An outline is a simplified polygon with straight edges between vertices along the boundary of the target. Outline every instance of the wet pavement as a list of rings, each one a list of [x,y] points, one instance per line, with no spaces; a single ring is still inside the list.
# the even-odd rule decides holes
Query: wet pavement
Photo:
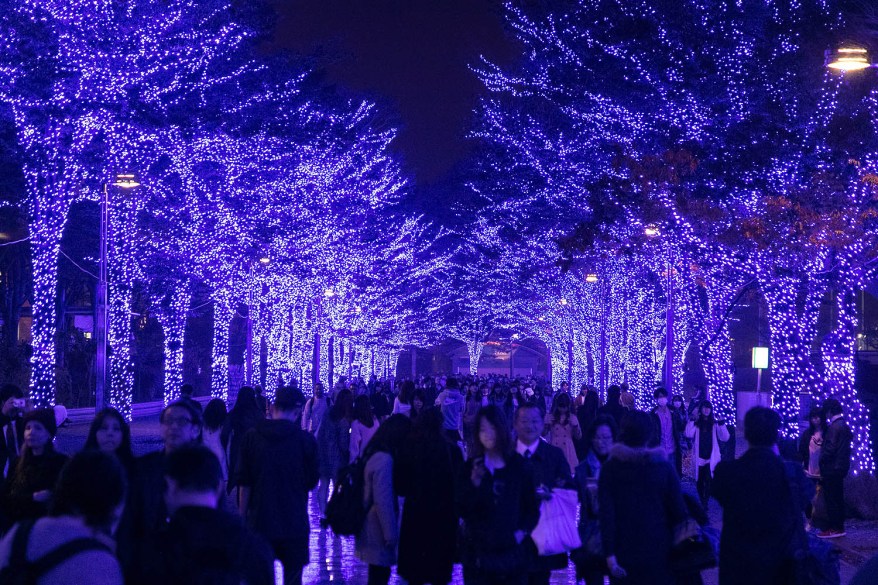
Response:
[[[304,585],[365,585],[367,578],[367,566],[356,559],[353,537],[337,537],[328,529],[321,529],[319,525],[319,512],[313,497],[309,505],[311,524],[311,563],[305,568],[303,579]],[[849,583],[859,566],[878,553],[878,521],[852,519],[847,522],[847,536],[832,541],[841,551],[841,585]],[[158,417],[138,419],[132,426],[132,446],[137,456],[160,448]],[[85,441],[88,429],[87,425],[79,424],[61,427],[56,440],[57,450],[69,454],[80,450]],[[552,572],[551,585],[571,585],[575,583],[575,572],[571,564],[566,570]],[[712,501],[709,512],[713,526],[721,527],[721,508]],[[704,585],[715,585],[719,582],[716,569],[703,572]],[[460,566],[455,566],[453,581],[454,585],[463,584]],[[402,585],[406,582],[395,575],[395,570],[390,583]]]

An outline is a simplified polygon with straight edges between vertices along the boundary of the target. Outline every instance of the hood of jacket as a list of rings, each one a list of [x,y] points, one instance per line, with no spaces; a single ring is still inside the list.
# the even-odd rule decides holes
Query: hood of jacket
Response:
[[[646,463],[658,461],[667,461],[666,452],[661,448],[637,447],[630,447],[621,443],[616,443],[610,448],[609,458],[619,461],[633,463]]]
[[[271,419],[267,419],[259,422],[256,426],[256,432],[268,440],[275,441],[288,438],[301,431],[293,421],[281,419],[277,420]]]

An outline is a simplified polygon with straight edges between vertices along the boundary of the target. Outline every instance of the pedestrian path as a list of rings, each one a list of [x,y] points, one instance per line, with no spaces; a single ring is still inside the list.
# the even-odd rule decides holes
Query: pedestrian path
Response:
[[[319,525],[319,511],[312,497],[309,506],[311,526],[311,563],[304,569],[303,585],[365,585],[367,578],[367,566],[356,559],[353,537],[337,537],[328,529],[321,529]],[[878,553],[878,521],[851,519],[846,524],[847,536],[833,540],[832,543],[841,549],[841,585],[849,583],[858,568],[867,560]],[[137,456],[160,448],[159,427],[157,416],[136,420],[132,425],[132,446]],[[56,440],[58,450],[68,454],[77,452],[85,442],[89,426],[82,424],[64,426]],[[551,585],[573,585],[575,581],[575,572],[571,564],[566,571],[553,571]],[[709,513],[713,525],[721,528],[721,509],[715,502],[711,502]],[[717,570],[703,572],[705,585],[718,585]],[[463,583],[460,566],[455,566],[453,584],[459,585]],[[390,584],[404,585],[404,581],[396,576],[394,571]]]

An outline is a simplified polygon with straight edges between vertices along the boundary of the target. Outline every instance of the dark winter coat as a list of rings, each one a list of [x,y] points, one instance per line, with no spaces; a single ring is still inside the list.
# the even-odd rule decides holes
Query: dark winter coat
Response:
[[[630,582],[640,585],[662,585],[675,583],[668,562],[668,558],[674,539],[674,530],[686,520],[686,512],[677,475],[662,449],[632,448],[619,443],[612,447],[609,459],[602,465],[598,484],[599,516],[604,557],[615,555],[620,566],[628,572]]]
[[[711,493],[723,508],[723,525],[720,547],[720,585],[783,585],[789,582],[789,553],[794,531],[804,523],[803,511],[813,492],[813,482],[807,481],[800,466],[785,462],[769,448],[750,448],[740,459],[720,463],[716,468]]]
[[[246,433],[265,419],[264,409],[260,409],[256,400],[248,406],[236,405],[229,414],[224,425],[221,437],[221,443],[228,446],[228,460],[230,479],[228,487],[229,491],[235,486],[233,473],[237,467],[241,443]]]
[[[599,401],[597,393],[593,391],[589,391],[583,398],[583,403],[576,409],[576,415],[584,434],[586,433],[596,418],[599,406]]]
[[[23,437],[24,425],[20,416],[14,418],[4,415],[0,411],[0,478],[3,478],[3,471],[6,467],[8,462],[8,470],[7,475],[11,475],[18,458],[17,445],[20,449],[23,444]],[[7,427],[14,422],[11,432],[16,436],[12,439],[18,444],[8,444],[7,437]]]
[[[237,517],[221,510],[202,507],[183,507],[175,512],[166,528],[153,543],[154,548],[151,554],[139,561],[137,569],[127,578],[129,585],[161,583],[169,585],[238,585],[242,583],[249,585],[271,585],[274,581],[272,551],[264,541],[247,530]]]
[[[309,562],[309,522],[307,506],[309,492],[316,487],[318,480],[317,446],[315,438],[290,420],[264,420],[244,436],[235,476],[237,485],[251,488],[246,520],[247,526],[270,542],[284,542],[289,549],[297,550],[300,554],[296,559],[303,566]]]
[[[458,515],[454,497],[455,481],[463,466],[463,459],[459,448],[447,442],[441,437],[414,437],[398,457],[397,473],[399,488],[399,495],[405,497],[401,527],[397,573],[409,582],[434,583],[450,583],[457,544]]]
[[[670,419],[672,424],[672,432],[675,450],[672,462],[677,470],[682,469],[682,440],[685,427],[685,423],[676,415],[674,410],[669,408]],[[654,437],[652,446],[661,446],[661,420],[656,407],[651,411],[654,427]]]
[[[851,464],[851,456],[852,432],[844,417],[840,417],[829,425],[825,434],[819,461],[820,472],[822,477],[844,477],[848,474]]]
[[[468,461],[458,477],[456,492],[460,514],[464,522],[464,528],[461,559],[464,566],[477,566],[481,557],[492,555],[499,557],[505,553],[519,548],[515,538],[515,532],[520,530],[529,533],[537,524],[539,513],[539,503],[536,497],[533,470],[520,455],[514,453],[508,457],[505,467],[496,470],[494,474],[487,473],[477,488],[471,481],[473,461]]]
[[[329,412],[324,416],[322,424],[319,426],[316,437],[318,451],[319,471],[319,477],[336,479],[340,468],[348,464],[349,460],[350,423],[345,417],[335,421]]]
[[[25,463],[25,467],[17,467],[10,473],[3,490],[3,496],[2,500],[5,517],[9,523],[6,528],[19,521],[31,518],[35,519],[46,515],[48,511],[48,503],[37,502],[33,498],[33,494],[38,491],[53,490],[59,475],[68,458],[64,455],[50,450],[39,456],[31,456]]]

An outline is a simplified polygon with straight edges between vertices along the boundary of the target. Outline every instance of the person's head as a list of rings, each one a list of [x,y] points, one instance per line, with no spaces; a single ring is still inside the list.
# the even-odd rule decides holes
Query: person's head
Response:
[[[56,483],[49,513],[53,516],[67,515],[82,518],[86,525],[109,534],[113,533],[122,515],[127,487],[126,474],[117,458],[107,453],[96,450],[85,450],[73,456],[64,466]]]
[[[557,421],[562,417],[569,416],[571,409],[572,401],[568,393],[561,393],[553,400],[552,417]]]
[[[298,421],[301,416],[304,405],[306,400],[302,392],[295,388],[289,387],[282,387],[277,390],[271,409],[271,415],[274,420],[285,420]]]
[[[831,418],[835,416],[843,414],[843,409],[840,401],[834,398],[829,398],[824,401],[823,406],[823,410],[827,418]]]
[[[824,422],[823,413],[822,409],[818,408],[811,408],[809,412],[808,418],[811,430],[819,430],[823,426]]]
[[[182,507],[191,506],[216,508],[222,491],[222,471],[219,460],[210,449],[199,445],[189,445],[176,450],[167,456],[164,473],[166,486],[165,499],[168,511],[172,514]]]
[[[457,379],[453,377],[449,377],[445,382],[445,389],[457,391],[459,388],[459,384]]]
[[[442,441],[442,432],[443,416],[439,406],[432,405],[424,408],[418,415],[413,424],[413,429],[419,436],[434,441]]]
[[[514,415],[514,428],[518,438],[524,444],[529,445],[539,440],[544,427],[544,420],[540,410],[534,403],[524,403],[519,406]]]
[[[15,417],[22,413],[25,407],[25,399],[23,391],[17,386],[13,384],[5,384],[0,389],[0,408],[3,414],[9,417]]]
[[[415,391],[415,386],[414,382],[410,380],[407,380],[402,383],[398,396],[400,402],[406,404],[411,404],[412,398]]]
[[[618,433],[618,429],[614,418],[607,415],[601,415],[597,417],[588,430],[586,435],[587,443],[591,449],[598,457],[602,458],[607,456],[612,446],[616,441]]]
[[[560,387],[560,391],[563,393],[568,393],[570,388],[570,383],[565,381],[561,383]]]
[[[330,409],[329,414],[333,421],[338,421],[345,418],[349,420],[352,420],[353,398],[351,393],[348,389],[344,388],[337,393],[335,401]]]
[[[34,453],[41,454],[46,450],[52,448],[52,441],[57,431],[57,427],[54,410],[50,408],[41,408],[25,413],[22,421],[24,425],[24,446]]]
[[[583,383],[580,387],[580,396],[586,396],[589,390],[589,386],[587,383]]]
[[[674,395],[672,399],[672,405],[674,409],[678,410],[682,409],[684,404],[684,400],[683,396],[679,395]]]
[[[364,395],[358,395],[353,402],[353,417],[362,424],[367,427],[372,427],[374,423],[374,416],[369,398]]]
[[[168,404],[163,410],[160,416],[161,434],[165,449],[168,453],[183,446],[198,442],[200,436],[202,423],[201,414],[186,401],[178,401]]]
[[[620,404],[619,400],[621,393],[621,388],[617,385],[610,385],[607,389],[607,405]]]
[[[390,454],[394,459],[411,434],[412,426],[411,420],[408,416],[401,414],[396,414],[391,416],[380,425],[368,443],[364,455],[367,459],[373,454],[377,452],[384,452]]]
[[[699,416],[704,419],[711,418],[713,412],[712,403],[704,399],[699,406]]]
[[[654,431],[654,425],[652,415],[637,410],[626,413],[623,417],[620,425],[619,440],[628,447],[639,448],[644,447],[652,440]]]
[[[192,398],[194,394],[194,387],[190,384],[183,384],[180,389],[180,394],[181,398]]]
[[[777,442],[781,423],[781,419],[778,413],[769,408],[757,406],[751,409],[745,414],[744,423],[744,432],[745,438],[750,447],[773,447]]]
[[[239,390],[232,411],[235,412],[243,412],[249,410],[259,410],[259,405],[256,398],[257,394],[254,388],[250,386],[242,386]]]
[[[506,419],[502,411],[497,406],[492,405],[481,408],[477,414],[476,420],[477,440],[474,445],[474,457],[483,457],[487,451],[500,454],[505,458],[510,454],[512,441],[509,432]]]
[[[627,391],[621,393],[619,398],[619,402],[622,407],[629,410],[635,410],[635,398],[633,394]]]
[[[13,384],[4,384],[0,389],[0,404],[4,403],[11,398],[24,399],[24,394],[20,387]]]
[[[667,406],[668,402],[668,395],[667,391],[663,388],[657,388],[654,392],[654,398],[658,406],[662,407]]]
[[[215,431],[221,428],[225,422],[227,416],[227,412],[225,403],[222,399],[214,398],[208,402],[204,410],[203,416],[205,428],[211,431]]]
[[[92,449],[114,454],[124,461],[132,457],[131,445],[130,426],[121,414],[115,409],[110,407],[102,410],[97,414],[91,425],[85,444],[85,449]]]
[[[423,390],[419,389],[413,392],[411,401],[412,407],[415,411],[419,413],[423,411],[426,401],[425,394]]]
[[[318,398],[322,398],[324,395],[324,387],[322,383],[323,382],[316,382],[314,385],[313,391],[314,397]]]

